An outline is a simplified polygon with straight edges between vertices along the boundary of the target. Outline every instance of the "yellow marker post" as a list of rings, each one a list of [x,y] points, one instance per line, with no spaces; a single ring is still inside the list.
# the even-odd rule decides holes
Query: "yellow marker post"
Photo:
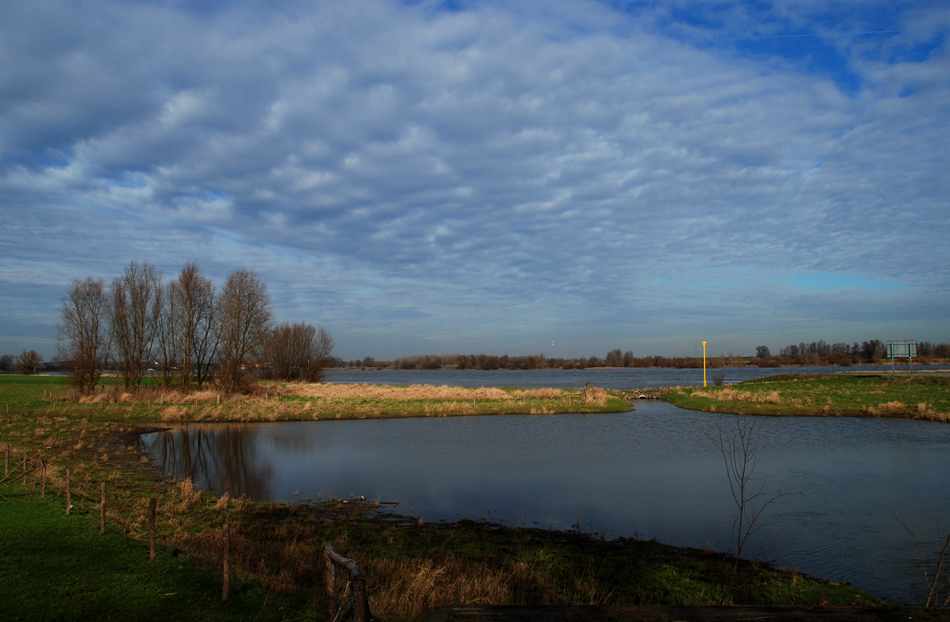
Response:
[[[706,341],[703,341],[703,367],[704,387],[708,386],[707,385],[706,374]]]

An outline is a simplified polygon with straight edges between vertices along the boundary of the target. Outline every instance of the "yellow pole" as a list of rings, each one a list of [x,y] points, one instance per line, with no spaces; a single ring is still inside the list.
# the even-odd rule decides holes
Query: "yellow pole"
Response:
[[[703,369],[704,387],[708,386],[707,385],[706,374],[706,341],[703,341]]]

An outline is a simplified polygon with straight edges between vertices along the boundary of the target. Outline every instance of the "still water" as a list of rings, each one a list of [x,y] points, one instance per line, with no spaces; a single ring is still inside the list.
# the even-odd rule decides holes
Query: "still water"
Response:
[[[636,412],[592,415],[496,416],[252,424],[194,425],[142,437],[154,460],[176,478],[192,477],[202,489],[276,501],[362,497],[400,502],[396,511],[433,521],[466,517],[555,529],[579,528],[615,536],[657,537],[661,542],[722,550],[728,548],[734,511],[721,457],[711,438],[736,427],[736,417],[681,410],[665,403],[639,401]],[[764,559],[817,576],[852,584],[893,602],[920,603],[925,592],[919,559],[913,541],[894,515],[898,515],[923,538],[934,538],[932,516],[942,517],[944,530],[950,527],[950,425],[902,420],[743,417],[743,425],[754,424],[761,457],[758,473],[770,495],[780,488],[793,493],[768,511],[768,537],[759,548]]]

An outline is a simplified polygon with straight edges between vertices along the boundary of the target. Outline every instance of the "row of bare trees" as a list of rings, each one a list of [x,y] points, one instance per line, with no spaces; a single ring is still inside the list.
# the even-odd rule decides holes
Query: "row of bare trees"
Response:
[[[22,375],[31,375],[39,372],[43,362],[43,356],[34,350],[28,350],[24,349],[20,355],[6,354],[0,356],[0,373],[7,373],[11,372]]]
[[[230,272],[219,291],[193,261],[185,265],[177,277],[165,286],[161,272],[152,264],[132,262],[109,286],[101,279],[74,280],[64,298],[59,329],[59,355],[67,361],[77,388],[84,393],[91,392],[110,363],[120,371],[127,387],[138,387],[150,370],[157,370],[167,387],[177,378],[183,391],[200,387],[214,378],[227,393],[243,389],[249,367],[258,367],[269,377],[285,380],[321,381],[332,352],[333,340],[326,331],[305,323],[275,325],[266,283],[244,267]]]

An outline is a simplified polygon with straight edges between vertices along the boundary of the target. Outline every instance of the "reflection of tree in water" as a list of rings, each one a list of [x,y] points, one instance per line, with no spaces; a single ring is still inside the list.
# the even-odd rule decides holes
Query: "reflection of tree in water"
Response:
[[[197,487],[220,494],[226,491],[233,497],[244,495],[256,500],[269,498],[269,485],[273,472],[273,465],[258,454],[257,430],[252,426],[222,424],[185,426],[177,430],[159,433],[148,450],[152,457],[159,460],[165,473],[173,475],[176,480],[183,480],[190,477]]]

